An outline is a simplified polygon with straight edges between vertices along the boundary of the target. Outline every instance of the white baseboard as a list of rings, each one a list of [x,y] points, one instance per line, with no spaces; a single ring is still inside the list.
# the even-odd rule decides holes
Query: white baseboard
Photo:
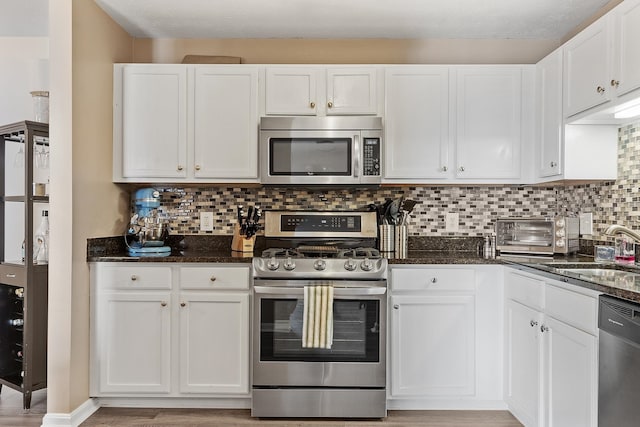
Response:
[[[48,427],[52,426],[59,427],[77,427],[94,413],[94,412],[100,408],[95,399],[90,398],[70,413],[47,413],[43,418],[41,427]]]
[[[390,410],[508,410],[507,406],[503,400],[479,400],[447,399],[388,399],[386,407]]]
[[[102,397],[97,399],[99,407],[124,407],[133,408],[137,407],[144,408],[204,408],[227,409],[251,409],[251,398],[178,398],[174,397],[166,398],[136,398]]]

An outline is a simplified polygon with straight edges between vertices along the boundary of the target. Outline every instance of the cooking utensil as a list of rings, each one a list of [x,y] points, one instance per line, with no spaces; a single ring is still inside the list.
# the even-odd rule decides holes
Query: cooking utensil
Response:
[[[399,219],[399,215],[401,200],[403,199],[394,199],[390,204],[388,210],[388,215],[390,219],[390,223],[394,225],[398,224]]]

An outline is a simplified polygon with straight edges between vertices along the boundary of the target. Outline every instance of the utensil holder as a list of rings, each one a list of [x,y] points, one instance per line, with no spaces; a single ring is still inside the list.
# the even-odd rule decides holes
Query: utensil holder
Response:
[[[379,226],[379,248],[380,252],[394,252],[395,244],[395,234],[394,225],[384,224]]]
[[[240,233],[240,228],[239,224],[235,224],[234,228],[234,232],[231,247],[232,251],[239,252],[253,252],[255,243],[256,236],[255,235],[249,238],[246,237]]]
[[[407,225],[399,225],[395,227],[395,258],[404,258],[407,256],[408,240],[408,229]]]

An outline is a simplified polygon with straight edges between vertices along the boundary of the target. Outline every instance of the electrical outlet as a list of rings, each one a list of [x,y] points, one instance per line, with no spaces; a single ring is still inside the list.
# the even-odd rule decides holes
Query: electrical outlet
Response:
[[[593,235],[593,214],[590,212],[586,213],[579,213],[579,232],[581,236],[589,235]]]
[[[445,214],[445,231],[450,232],[455,232],[459,231],[459,213],[455,212],[450,212]]]
[[[213,231],[213,212],[201,212],[200,215],[200,231]]]

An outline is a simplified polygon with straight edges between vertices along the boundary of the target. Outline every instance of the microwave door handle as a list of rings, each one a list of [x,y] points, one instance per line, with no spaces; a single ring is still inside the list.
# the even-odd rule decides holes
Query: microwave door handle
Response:
[[[356,178],[360,177],[359,176],[360,170],[360,142],[359,140],[360,138],[358,134],[354,135],[354,148],[355,154],[354,159],[355,157],[354,164],[354,172],[353,176]]]

